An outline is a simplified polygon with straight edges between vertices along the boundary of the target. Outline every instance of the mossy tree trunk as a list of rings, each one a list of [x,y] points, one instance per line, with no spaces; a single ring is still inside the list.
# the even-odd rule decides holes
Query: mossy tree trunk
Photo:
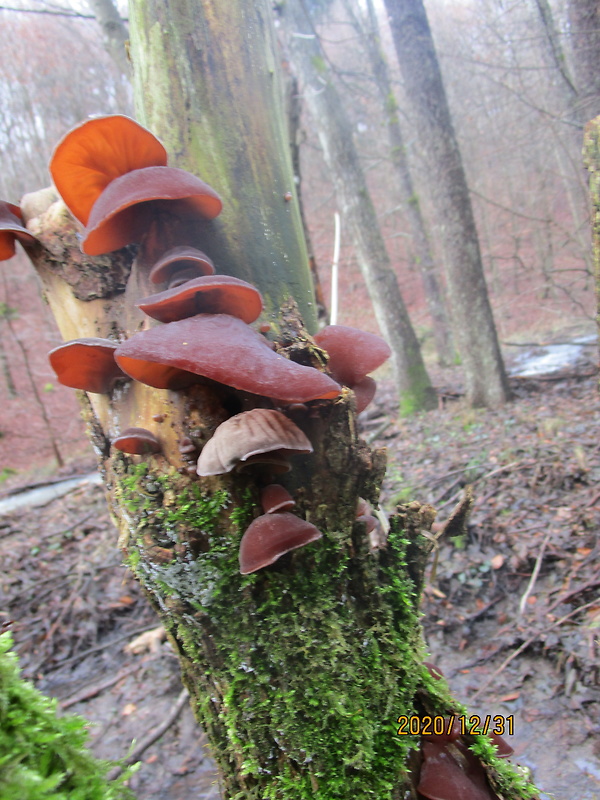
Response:
[[[414,797],[419,765],[418,737],[396,736],[398,715],[460,713],[460,708],[423,665],[424,649],[417,610],[429,542],[420,532],[429,529],[435,512],[415,502],[398,510],[385,543],[373,551],[363,524],[355,519],[358,496],[377,504],[386,455],[369,449],[357,436],[352,394],[346,389],[340,398],[285,410],[311,439],[315,453],[295,458],[292,471],[280,477],[297,501],[294,513],[313,522],[323,534],[322,539],[282,557],[272,566],[243,577],[238,570],[238,546],[245,528],[258,513],[259,487],[270,476],[250,471],[199,479],[182,440],[189,439],[200,450],[220,422],[242,408],[273,405],[269,399],[241,393],[213,383],[178,391],[158,390],[130,380],[106,395],[82,393],[82,402],[125,559],[164,624],[179,659],[194,712],[208,734],[222,774],[225,798],[240,800],[344,800],[371,797],[386,800]],[[227,130],[220,153],[211,143],[211,124],[204,125],[206,146],[217,162],[209,177],[189,153],[200,153],[199,132],[190,121],[191,133],[181,123],[177,162],[210,178],[233,208],[230,218],[196,231],[198,243],[209,242],[218,267],[243,268],[264,289],[263,263],[275,283],[266,285],[279,347],[292,358],[314,364],[316,351],[289,296],[297,297],[309,316],[311,305],[302,240],[292,209],[280,203],[287,168],[272,166],[263,179],[280,183],[259,186],[264,143],[239,129],[237,139]],[[132,248],[93,259],[80,254],[76,223],[51,191],[24,199],[22,207],[28,226],[41,242],[30,252],[65,340],[94,335],[121,340],[149,324],[135,307],[135,301],[149,292],[148,261],[175,242],[158,240],[151,228],[135,253]],[[191,16],[176,6],[174,19],[133,8],[131,18],[145,21],[149,43],[184,41],[189,65],[204,60],[215,69],[226,51],[230,60],[242,59],[251,85],[257,74],[270,85],[275,79],[268,66],[273,57],[254,30],[268,36],[268,3],[226,4],[204,0],[194,7],[194,29],[180,35]],[[503,799],[531,797],[523,782],[499,762],[484,737],[470,737]],[[162,453],[146,457],[124,455],[110,446],[115,434],[132,425],[148,428],[161,440]],[[276,93],[258,99],[251,88],[236,94],[265,129],[264,116],[280,113]],[[165,87],[173,62],[165,58],[162,77],[156,64],[140,67]],[[188,112],[188,119],[212,115],[212,105]],[[173,96],[185,95],[174,74]],[[158,106],[146,121],[159,120]],[[231,85],[246,79],[242,70]],[[244,221],[245,208],[256,224]]]

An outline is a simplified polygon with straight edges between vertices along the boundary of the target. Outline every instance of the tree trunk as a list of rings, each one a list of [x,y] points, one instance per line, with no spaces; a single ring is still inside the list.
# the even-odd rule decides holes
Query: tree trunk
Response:
[[[279,477],[297,499],[295,514],[313,522],[323,534],[322,539],[288,554],[269,567],[244,576],[239,573],[238,548],[243,531],[258,513],[259,490],[270,477],[258,468],[199,479],[188,454],[190,440],[200,450],[220,422],[242,407],[271,407],[271,400],[210,383],[178,391],[160,390],[130,380],[106,394],[80,394],[119,534],[119,547],[164,624],[179,660],[194,712],[209,735],[228,800],[347,800],[370,797],[391,800],[414,796],[419,770],[418,737],[396,735],[398,715],[462,713],[442,682],[433,678],[425,666],[418,607],[429,540],[420,533],[430,527],[435,512],[415,502],[399,509],[378,549],[371,549],[363,522],[355,520],[358,496],[376,505],[386,457],[358,440],[350,391],[335,400],[319,400],[285,410],[312,440],[314,454],[295,457],[292,471]],[[189,127],[173,122],[180,160],[190,164],[201,149],[197,127],[201,122],[215,173],[224,173],[225,196],[234,182],[251,219],[282,220],[282,231],[244,223],[235,196],[228,197],[237,223],[207,224],[197,233],[198,241],[224,242],[232,266],[236,254],[249,251],[259,264],[285,264],[290,287],[284,292],[284,267],[273,271],[280,283],[269,294],[273,319],[274,297],[290,294],[291,287],[306,286],[306,260],[286,260],[286,254],[303,251],[301,244],[282,234],[301,230],[290,222],[291,211],[281,214],[281,195],[289,160],[265,174],[269,188],[258,189],[257,171],[265,164],[262,140],[238,128],[224,130],[220,152],[208,133],[216,128],[204,118],[226,114],[219,101],[207,104],[209,72],[188,70],[190,85],[185,91],[157,42],[184,42],[188,63],[218,63],[227,53],[229,76],[236,60],[252,68],[236,72],[248,90],[235,86],[242,116],[253,114],[268,133],[267,115],[282,129],[282,109],[274,102],[255,108],[257,75],[271,87],[275,77],[267,68],[273,57],[255,33],[268,34],[269,3],[239,5],[237,16],[219,0],[198,0],[186,10],[180,3],[174,21],[157,2],[151,12],[132,8],[132,20],[144,20],[147,38],[135,32],[134,60],[161,88],[164,118],[175,119],[176,109],[169,101],[187,97]],[[134,306],[150,290],[147,263],[153,255],[171,245],[150,228],[132,259],[133,247],[95,258],[83,256],[78,248],[78,227],[60,201],[49,205],[34,208],[35,197],[24,198],[22,213],[41,243],[30,251],[64,339],[94,335],[121,340],[149,323]],[[490,780],[506,800],[531,797],[524,780],[497,758],[486,736],[461,737],[474,745]],[[292,301],[277,315],[278,343],[293,358],[315,364],[315,347],[303,329]],[[115,434],[132,425],[154,431],[161,442],[162,452],[148,456],[129,456],[110,446]],[[210,83],[220,92],[223,78],[212,72]],[[193,16],[194,36],[181,34]],[[150,116],[160,116],[149,93]],[[163,88],[174,79],[172,93]]]
[[[572,45],[572,56],[574,63],[578,94],[579,118],[582,122],[588,120],[600,113],[600,71],[599,67],[600,59],[600,7],[597,0],[568,0],[568,12]]]
[[[431,409],[438,404],[423,362],[419,345],[400,292],[396,276],[392,269],[353,140],[351,126],[335,87],[327,75],[322,51],[305,8],[295,0],[283,6],[281,15],[293,66],[296,70],[303,85],[303,95],[315,126],[336,191],[336,196],[356,253],[357,258],[382,334],[392,349],[392,367],[399,395],[400,413],[406,415],[421,409]]]
[[[106,50],[117,65],[122,74],[129,77],[131,73],[131,66],[127,53],[127,44],[129,37],[127,28],[116,7],[113,0],[88,0],[88,4],[103,32]]]
[[[382,50],[376,14],[372,0],[367,1],[368,22],[359,20],[349,0],[345,0],[346,11],[351,14],[358,32],[362,39],[384,110],[390,150],[390,159],[394,172],[402,209],[408,223],[414,252],[414,259],[421,275],[426,300],[433,327],[433,335],[440,365],[448,366],[454,363],[455,355],[452,336],[443,292],[439,279],[439,273],[433,257],[429,239],[418,196],[412,179],[399,119],[398,107],[385,55]]]
[[[597,307],[598,311],[596,319],[600,332],[600,115],[587,124],[584,134],[584,144],[583,148],[584,164],[589,173],[589,186],[591,205],[592,239],[593,262],[595,274]]]
[[[438,227],[446,274],[447,290],[455,337],[465,370],[467,398],[472,405],[494,407],[501,405],[509,398],[509,390],[486,287],[477,233],[461,158],[452,123],[431,33],[422,0],[386,0],[393,38],[408,101],[411,105],[428,169],[434,207],[438,217]]]

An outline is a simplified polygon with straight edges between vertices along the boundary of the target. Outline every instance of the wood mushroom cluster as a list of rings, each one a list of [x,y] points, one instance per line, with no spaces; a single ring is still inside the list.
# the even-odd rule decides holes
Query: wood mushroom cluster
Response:
[[[357,410],[361,411],[374,396],[375,384],[368,375],[390,355],[389,347],[380,337],[343,326],[328,326],[314,340],[329,355],[328,372],[294,362],[275,350],[269,341],[252,327],[264,309],[261,293],[253,285],[232,276],[216,274],[215,265],[205,253],[184,241],[172,246],[189,220],[210,221],[219,215],[223,205],[216,191],[192,174],[168,166],[166,150],[153,134],[128,117],[115,115],[90,119],[68,132],[55,149],[49,166],[55,186],[71,213],[83,226],[81,250],[91,256],[101,255],[143,241],[151,230],[169,230],[169,240],[153,265],[148,265],[148,280],[162,290],[139,301],[136,306],[155,323],[121,342],[97,338],[74,339],[53,349],[48,357],[60,383],[92,393],[111,393],[119,382],[132,379],[155,388],[178,391],[207,380],[255,396],[257,408],[233,416],[219,426],[201,452],[196,469],[199,477],[252,469],[263,483],[263,512],[244,533],[240,549],[240,569],[243,575],[263,568],[287,552],[322,537],[317,528],[289,511],[295,503],[289,495],[274,503],[268,497],[287,490],[270,482],[273,475],[291,470],[290,456],[314,449],[304,433],[280,410],[265,406],[292,407],[316,400],[333,400],[342,393],[341,383],[354,390]],[[15,237],[27,245],[34,239],[21,224],[19,207],[4,204],[0,209],[0,251],[13,255]],[[127,453],[143,457],[161,452],[161,444],[155,435],[141,428],[130,428],[113,438],[112,446]]]

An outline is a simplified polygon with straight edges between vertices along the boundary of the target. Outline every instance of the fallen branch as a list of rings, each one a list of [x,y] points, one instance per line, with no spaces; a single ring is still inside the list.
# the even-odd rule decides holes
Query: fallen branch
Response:
[[[167,718],[148,733],[132,751],[128,757],[123,762],[122,766],[115,767],[109,773],[107,777],[109,781],[115,779],[120,776],[126,767],[136,763],[144,752],[156,741],[162,736],[175,721],[183,709],[189,698],[188,690],[183,688],[176,702]]]
[[[547,545],[552,532],[551,528],[547,533],[542,544],[540,551],[536,560],[532,574],[526,590],[522,596],[519,606],[519,611],[522,616],[524,613],[526,604],[535,584],[540,571],[541,565],[546,548]]]

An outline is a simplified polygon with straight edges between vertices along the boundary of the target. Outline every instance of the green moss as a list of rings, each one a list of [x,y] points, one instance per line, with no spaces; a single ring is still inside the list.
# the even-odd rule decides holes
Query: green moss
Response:
[[[108,781],[106,775],[114,764],[96,759],[87,749],[87,720],[74,715],[58,716],[56,712],[56,700],[49,699],[36,690],[34,686],[21,678],[16,655],[8,651],[13,643],[9,633],[0,635],[0,796],[5,800],[123,800],[134,797],[121,783],[131,774],[131,768],[118,781]]]

